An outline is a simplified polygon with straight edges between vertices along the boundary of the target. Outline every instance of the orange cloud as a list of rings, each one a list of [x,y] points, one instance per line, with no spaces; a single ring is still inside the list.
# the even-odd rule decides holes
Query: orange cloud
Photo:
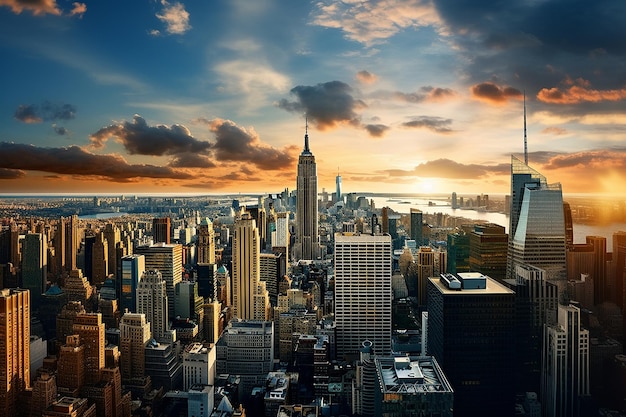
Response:
[[[363,71],[359,71],[356,75],[356,79],[360,82],[364,84],[371,84],[375,83],[378,79],[376,75],[365,70],[361,70]]]
[[[0,6],[5,6],[10,7],[15,14],[19,14],[25,10],[31,11],[33,15],[41,15],[50,14],[60,16],[62,13],[55,0],[0,0]]]
[[[492,104],[498,105],[506,103],[509,99],[521,99],[523,95],[521,91],[509,86],[500,86],[492,82],[485,82],[472,86],[470,89],[473,97],[479,100]]]
[[[598,90],[590,88],[590,83],[582,79],[578,79],[574,81],[568,79],[563,83],[570,87],[562,89],[555,87],[541,89],[537,95],[538,100],[546,103],[559,104],[576,104],[586,102],[618,101],[626,99],[626,88],[607,90]]]
[[[567,130],[563,128],[557,127],[547,127],[541,131],[541,133],[546,134],[550,134],[559,136],[567,133]]]

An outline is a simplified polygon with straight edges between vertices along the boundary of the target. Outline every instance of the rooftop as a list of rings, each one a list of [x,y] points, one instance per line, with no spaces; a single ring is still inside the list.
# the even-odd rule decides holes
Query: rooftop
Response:
[[[375,360],[378,379],[383,394],[389,393],[420,394],[432,392],[442,392],[453,393],[452,388],[435,359],[436,358],[426,356],[420,357],[413,356],[407,357],[377,357]]]
[[[487,276],[474,272],[470,272],[468,273],[463,273],[464,277],[458,277],[457,281],[460,283],[470,282],[474,282],[478,280],[482,281],[484,277],[484,288],[481,284],[480,288],[465,288],[465,285],[461,286],[448,286],[443,278],[438,278],[434,277],[428,278],[441,293],[445,295],[485,295],[508,294],[514,294],[514,291],[493,279]]]

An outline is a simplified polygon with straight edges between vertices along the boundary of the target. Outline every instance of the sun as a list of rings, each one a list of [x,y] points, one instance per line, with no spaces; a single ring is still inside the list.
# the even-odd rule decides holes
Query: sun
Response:
[[[435,181],[431,179],[422,179],[420,182],[419,186],[420,192],[425,193],[429,193],[433,192],[436,188],[436,181]]]

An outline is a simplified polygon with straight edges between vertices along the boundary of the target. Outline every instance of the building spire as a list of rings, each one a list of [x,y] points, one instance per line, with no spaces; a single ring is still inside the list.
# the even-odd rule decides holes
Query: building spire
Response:
[[[524,161],[527,166],[528,164],[528,158],[527,139],[527,134],[526,113],[526,106],[525,93],[525,89],[523,94],[524,112]]]
[[[308,130],[308,115],[306,115],[305,118],[305,138],[304,136],[305,141],[304,150],[303,152],[308,153],[310,153],[309,145]]]

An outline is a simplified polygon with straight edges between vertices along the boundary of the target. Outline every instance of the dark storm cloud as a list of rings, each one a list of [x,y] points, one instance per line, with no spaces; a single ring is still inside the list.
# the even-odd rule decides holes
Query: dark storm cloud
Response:
[[[368,132],[370,136],[378,138],[384,136],[385,133],[390,129],[388,126],[380,124],[366,124],[368,125],[364,125],[365,130]]]
[[[471,88],[472,95],[476,98],[495,104],[501,104],[506,102],[511,99],[519,99],[523,97],[522,92],[512,87],[506,86],[500,86],[490,82],[484,82],[473,86]]]
[[[321,83],[314,86],[296,86],[290,92],[297,97],[297,101],[289,101],[286,99],[282,99],[278,102],[277,106],[287,111],[305,113],[310,121],[315,122],[320,130],[334,127],[338,124],[347,123],[357,126],[360,125],[358,110],[367,107],[362,100],[354,98],[352,94],[352,88],[347,84],[340,81],[330,81],[332,82]]]
[[[257,133],[252,129],[248,130],[238,126],[233,122],[229,120],[217,119],[211,120],[202,120],[215,135],[216,141],[213,147],[214,156],[217,160],[224,161],[230,161],[247,162],[252,164],[261,169],[278,170],[288,168],[292,168],[295,161],[295,147],[287,147],[282,150],[276,149],[266,144],[262,143]]]
[[[439,178],[458,179],[476,179],[495,174],[498,175],[504,175],[510,173],[510,164],[489,165],[471,164],[462,164],[452,160],[446,159],[437,159],[439,160],[428,161],[417,166],[412,170],[389,170],[385,171],[390,177],[400,177],[413,176]]]
[[[452,119],[443,118],[439,117],[427,116],[418,116],[409,121],[402,124],[404,127],[413,128],[425,128],[433,131],[437,133],[448,133],[452,132],[451,126],[452,122]]]
[[[126,181],[130,178],[138,178],[142,177],[155,178],[186,179],[192,176],[173,170],[171,168],[148,165],[129,164],[119,155],[98,155],[90,153],[77,146],[54,148],[47,148],[30,145],[0,142],[0,167],[12,170],[30,170],[67,175],[96,176],[107,178],[112,181]]]
[[[595,90],[602,92],[623,89],[626,84],[626,22],[626,2],[619,0],[550,0],[519,2],[484,0],[467,1],[447,0],[433,0],[434,4],[447,32],[461,54],[465,55],[469,64],[464,69],[464,74],[472,85],[497,78],[497,83],[513,86],[519,89],[526,89],[528,98],[532,100],[539,90],[552,93],[552,102],[549,98],[541,103],[533,102],[529,110],[534,111],[548,109],[554,104],[562,104],[561,97],[565,96],[568,103],[577,106],[571,110],[581,115],[598,110],[594,102],[574,99],[564,89],[552,90],[569,77],[587,79]],[[619,109],[621,102],[611,102],[612,109]]]
[[[21,178],[25,176],[25,172],[21,170],[2,168],[0,168],[0,180],[7,179],[17,179]]]
[[[206,153],[210,148],[210,143],[194,138],[185,126],[175,124],[170,127],[163,125],[149,126],[141,116],[135,115],[132,122],[127,121],[102,128],[90,136],[91,143],[96,148],[102,148],[107,140],[111,137],[123,145],[130,154],[161,156],[166,155],[174,155],[182,153]]]
[[[172,159],[168,165],[171,167],[186,168],[213,168],[217,166],[210,158],[206,156],[193,153],[185,153],[177,155]]]
[[[76,107],[71,104],[54,103],[46,101],[39,105],[19,105],[15,112],[14,116],[16,119],[25,123],[40,123],[44,121],[53,121],[60,120],[67,121],[75,118],[76,111]]]

